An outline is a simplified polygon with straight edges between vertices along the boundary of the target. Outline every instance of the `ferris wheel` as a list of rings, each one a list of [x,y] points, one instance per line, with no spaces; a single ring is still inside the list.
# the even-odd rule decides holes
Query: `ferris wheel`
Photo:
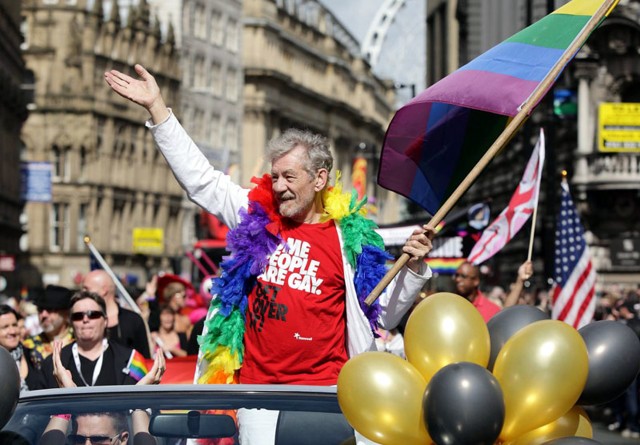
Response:
[[[426,12],[424,12],[425,0],[384,0],[378,9],[369,26],[361,45],[361,52],[371,65],[372,69],[383,76],[395,79],[397,88],[409,87],[412,92],[398,90],[399,100],[404,101],[408,99],[424,86],[426,65],[426,52],[424,48]]]

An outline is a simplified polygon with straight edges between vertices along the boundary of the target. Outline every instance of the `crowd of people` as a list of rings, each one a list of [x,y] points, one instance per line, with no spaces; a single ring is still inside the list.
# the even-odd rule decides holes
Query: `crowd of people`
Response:
[[[0,344],[10,351],[20,371],[23,389],[120,384],[151,384],[160,382],[168,360],[202,350],[202,359],[209,365],[203,383],[257,383],[335,385],[342,365],[352,356],[375,349],[403,356],[402,331],[411,310],[425,295],[421,293],[432,274],[424,260],[432,248],[435,231],[428,224],[413,232],[402,249],[409,259],[375,304],[369,305],[364,300],[386,272],[387,254],[373,222],[366,218],[363,203],[330,182],[333,159],[327,138],[311,132],[290,128],[269,142],[266,153],[271,165],[270,173],[255,179],[255,188],[245,190],[211,165],[164,102],[154,77],[141,66],[136,64],[137,79],[115,70],[105,73],[105,80],[116,93],[148,110],[151,119],[146,123],[159,149],[189,198],[229,227],[228,248],[232,255],[221,265],[207,331],[201,335],[206,311],[188,313],[187,300],[194,287],[180,278],[153,277],[135,301],[140,311],[127,309],[117,297],[116,286],[108,272],[97,270],[86,273],[77,292],[51,285],[33,303],[37,308],[37,330],[26,335],[27,326],[34,327],[34,318],[8,305],[0,305]],[[516,279],[507,292],[493,289],[486,294],[482,291],[480,267],[464,261],[453,276],[454,291],[474,305],[486,322],[504,307],[534,303],[524,285],[534,272],[530,260],[520,266]],[[241,443],[271,443],[279,413],[266,410],[239,410],[238,415]],[[637,435],[637,393],[634,412],[620,409],[619,426]],[[140,372],[139,361],[154,356],[153,365],[148,373]],[[625,307],[615,303],[606,316],[624,317]],[[540,292],[540,309],[548,311],[548,302]]]
[[[611,320],[626,324],[640,337],[640,290],[636,288],[630,288],[617,285],[606,287],[597,302],[595,320]],[[640,438],[639,406],[640,402],[638,391],[638,377],[623,394],[602,408],[601,411],[608,423],[608,430],[619,432],[623,437]]]
[[[75,291],[58,285],[49,285],[41,291],[32,292],[30,298],[23,300],[7,299],[0,304],[0,345],[6,348],[14,358],[20,372],[22,390],[77,386],[86,386],[124,384],[144,384],[159,383],[166,369],[165,360],[167,354],[160,348],[152,347],[147,332],[146,322],[138,312],[124,307],[116,296],[116,287],[108,272],[97,270],[86,273],[79,289]],[[31,332],[20,325],[20,321],[35,317],[37,321],[31,325]],[[165,321],[152,335],[165,335],[168,325]],[[152,368],[147,371],[146,358],[154,358]]]

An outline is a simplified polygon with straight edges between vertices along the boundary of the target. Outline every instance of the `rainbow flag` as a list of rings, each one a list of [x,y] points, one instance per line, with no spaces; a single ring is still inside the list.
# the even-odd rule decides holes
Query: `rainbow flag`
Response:
[[[432,214],[436,212],[467,175],[518,112],[520,107],[546,77],[597,10],[604,4],[603,0],[573,0],[470,62],[425,90],[397,111],[385,135],[377,181],[381,186],[410,198]],[[607,14],[616,6],[615,0]]]
[[[126,368],[129,370],[129,375],[138,381],[147,374],[148,370],[146,366],[145,358],[142,354],[135,350],[133,350]]]
[[[431,269],[435,274],[440,274],[453,275],[461,264],[466,261],[466,258],[426,258],[425,261]]]

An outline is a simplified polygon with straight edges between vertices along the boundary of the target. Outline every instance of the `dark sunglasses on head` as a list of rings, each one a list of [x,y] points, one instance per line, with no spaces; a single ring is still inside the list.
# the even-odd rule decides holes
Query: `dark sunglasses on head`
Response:
[[[72,321],[82,321],[84,318],[84,316],[92,320],[98,319],[100,318],[104,318],[105,316],[104,312],[100,311],[96,311],[90,310],[89,311],[79,312],[75,312],[71,313],[70,317]]]
[[[86,444],[86,440],[89,439],[89,442],[93,445],[109,445],[116,438],[121,435],[119,433],[112,437],[101,435],[96,435],[86,436],[82,435],[74,434],[68,436],[68,443],[71,445],[82,445]]]

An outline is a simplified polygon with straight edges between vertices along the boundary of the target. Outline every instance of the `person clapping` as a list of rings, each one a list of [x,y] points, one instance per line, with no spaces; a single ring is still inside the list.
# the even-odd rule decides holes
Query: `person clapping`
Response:
[[[156,354],[152,369],[147,373],[144,359],[139,352],[106,339],[107,320],[106,315],[106,303],[99,295],[86,291],[79,291],[73,295],[71,301],[70,318],[76,341],[64,347],[60,341],[54,342],[53,354],[45,360],[43,367],[46,388],[64,387],[159,383],[165,369],[164,354]]]

